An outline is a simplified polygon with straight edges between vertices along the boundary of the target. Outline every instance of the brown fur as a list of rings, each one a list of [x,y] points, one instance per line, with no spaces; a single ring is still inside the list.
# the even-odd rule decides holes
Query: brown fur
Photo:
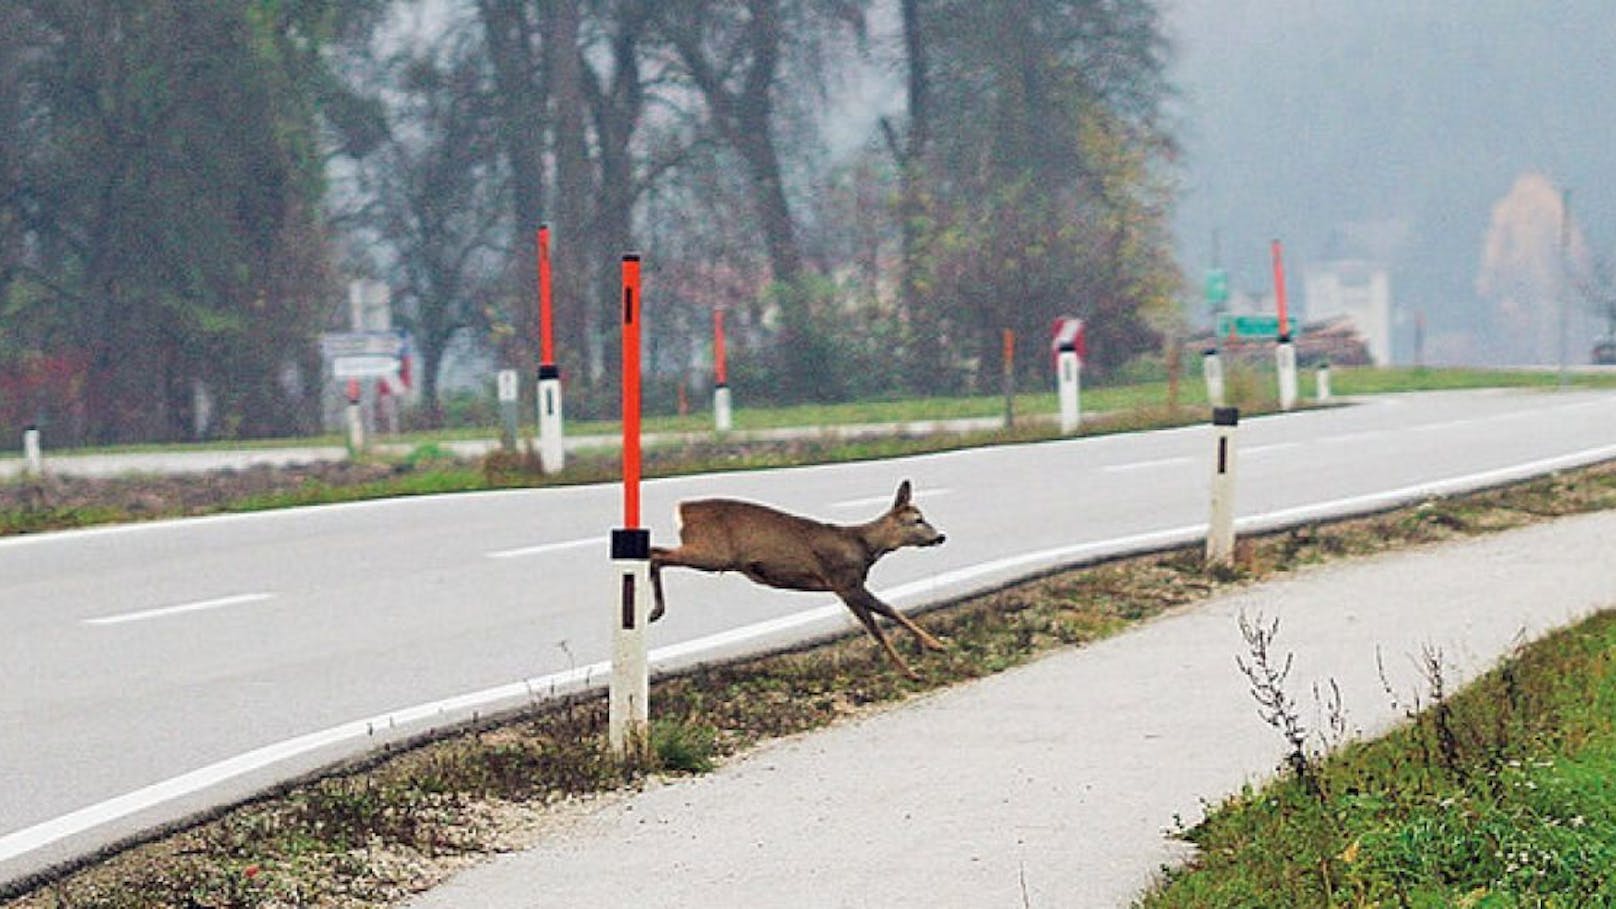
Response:
[[[840,598],[891,659],[906,675],[915,675],[896,651],[874,617],[877,613],[905,627],[928,649],[943,649],[943,644],[900,612],[877,598],[864,584],[871,566],[884,554],[905,546],[928,546],[942,544],[946,537],[931,526],[911,502],[911,484],[906,480],[900,485],[892,508],[869,523],[847,526],[830,524],[784,512],[756,503],[722,499],[690,501],[679,504],[680,547],[652,547],[651,570],[655,603],[650,619],[655,622],[665,611],[660,571],[663,566],[687,567],[710,572],[737,571],[762,585],[791,590],[833,592]]]

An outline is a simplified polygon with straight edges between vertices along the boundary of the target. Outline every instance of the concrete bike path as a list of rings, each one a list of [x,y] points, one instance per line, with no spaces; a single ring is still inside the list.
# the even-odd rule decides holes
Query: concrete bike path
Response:
[[[1296,655],[1289,690],[1311,708],[1313,682],[1337,681],[1352,728],[1373,733],[1398,719],[1377,670],[1377,651],[1404,703],[1419,684],[1421,650],[1439,648],[1454,680],[1473,678],[1524,638],[1535,637],[1616,601],[1616,513],[1564,519],[1488,537],[1415,549],[1312,569],[1179,611],[1097,644],[1047,657],[1029,666],[914,701],[836,728],[774,742],[704,777],[658,784],[639,794],[610,798],[549,830],[534,847],[476,866],[408,904],[415,909],[468,906],[849,907],[1123,907],[1189,849],[1166,835],[1180,817],[1187,825],[1202,817],[1202,806],[1272,774],[1285,749],[1277,734],[1259,720],[1234,656],[1244,652],[1237,619],[1243,614],[1281,620],[1276,650]]]

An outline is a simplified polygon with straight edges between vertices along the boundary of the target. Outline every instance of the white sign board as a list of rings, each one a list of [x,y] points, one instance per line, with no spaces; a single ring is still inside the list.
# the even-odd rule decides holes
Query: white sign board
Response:
[[[363,354],[362,355],[336,356],[332,362],[332,375],[339,379],[355,378],[394,377],[398,372],[401,364],[398,358],[387,355]]]
[[[403,334],[394,332],[334,332],[322,334],[320,343],[323,356],[328,359],[368,356],[385,356],[397,359],[403,355],[405,347],[405,338]]]
[[[515,402],[518,398],[518,374],[516,370],[507,369],[497,372],[498,400],[502,402]]]

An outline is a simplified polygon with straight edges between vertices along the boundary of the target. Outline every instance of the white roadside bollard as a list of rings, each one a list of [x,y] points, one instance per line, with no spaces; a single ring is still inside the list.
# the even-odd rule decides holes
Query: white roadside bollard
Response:
[[[1080,373],[1081,361],[1073,345],[1063,343],[1057,357],[1058,391],[1060,414],[1060,432],[1069,435],[1076,432],[1080,424],[1081,415],[1080,404]]]
[[[732,428],[732,416],[731,393],[729,387],[725,384],[716,384],[714,390],[714,406],[715,430],[720,433],[729,432]]]
[[[1288,411],[1294,408],[1298,400],[1296,358],[1295,349],[1288,334],[1281,334],[1276,350],[1276,359],[1279,389],[1279,403],[1281,410]]]
[[[346,410],[348,452],[351,457],[359,455],[364,449],[365,440],[363,418],[361,411],[359,382],[355,379],[350,379],[347,388],[347,398],[348,402]]]
[[[1211,407],[1221,407],[1226,405],[1224,374],[1220,356],[1216,348],[1207,348],[1203,353],[1202,364],[1208,399]]]
[[[1208,566],[1232,567],[1235,543],[1234,522],[1236,455],[1234,440],[1239,414],[1238,408],[1220,407],[1213,410],[1213,416],[1216,444],[1212,482],[1211,511],[1206,548],[1206,562]]]
[[[562,397],[559,368],[552,364],[540,365],[538,374],[537,397],[540,466],[543,473],[552,474],[562,470],[565,462],[565,451],[563,430]]]
[[[609,691],[608,743],[612,753],[620,758],[644,754],[649,744],[648,725],[649,686],[646,635],[650,596],[650,531],[638,528],[612,530],[611,542],[613,566],[618,579],[619,602],[614,614],[612,669]]]
[[[34,478],[43,477],[42,455],[40,441],[40,432],[36,426],[31,425],[25,428],[23,436],[24,462],[25,475]]]
[[[1328,362],[1319,364],[1316,375],[1316,398],[1319,403],[1328,403],[1332,397],[1330,385],[1330,368]]]
[[[518,405],[519,383],[517,370],[503,369],[497,373],[497,391],[501,421],[501,446],[504,451],[511,452],[516,449],[518,436]]]

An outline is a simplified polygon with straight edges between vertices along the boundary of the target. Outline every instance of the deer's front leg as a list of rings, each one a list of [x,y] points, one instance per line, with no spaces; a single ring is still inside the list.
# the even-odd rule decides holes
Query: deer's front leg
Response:
[[[902,659],[861,598],[851,594],[840,594],[845,604],[884,651],[888,657],[904,675],[913,680],[919,680],[920,676]]]
[[[935,651],[941,651],[947,649],[945,644],[930,634],[900,611],[882,601],[867,589],[862,586],[854,593],[869,610],[884,616],[907,629],[912,633],[924,648]]]

